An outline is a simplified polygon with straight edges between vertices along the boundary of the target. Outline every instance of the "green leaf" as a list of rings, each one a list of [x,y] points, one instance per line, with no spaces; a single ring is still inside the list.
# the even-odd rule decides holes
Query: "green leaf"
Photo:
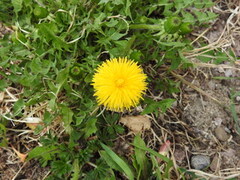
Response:
[[[134,150],[135,152],[135,157],[136,161],[138,164],[140,168],[139,171],[141,172],[142,170],[142,178],[145,179],[149,176],[148,172],[149,166],[148,166],[149,164],[148,160],[146,156],[146,151],[143,150],[138,148],[135,146]],[[144,147],[146,147],[145,142],[141,139],[140,135],[136,135],[133,142],[133,145],[138,145]]]
[[[73,119],[73,114],[74,114],[71,109],[65,106],[64,105],[61,109],[62,117],[62,121],[63,119],[64,125],[65,127],[67,132],[70,133],[71,131],[71,124],[73,120],[72,117]]]
[[[86,123],[85,128],[83,130],[85,133],[84,138],[87,138],[91,135],[97,131],[96,122],[97,122],[97,118],[91,117],[93,118],[88,119]]]
[[[77,180],[80,178],[80,174],[81,170],[80,172],[81,169],[79,165],[79,160],[77,159],[75,159],[73,163],[73,171],[72,169],[73,172],[71,180]]]
[[[153,170],[155,170],[155,175],[157,179],[162,180],[163,179],[162,176],[160,169],[159,164],[155,156],[151,154],[150,157],[151,160],[153,165]]]
[[[146,147],[146,146],[141,145],[137,145],[135,144],[134,146],[145,151],[147,151],[151,154],[155,156],[160,158],[162,160],[168,163],[170,160],[171,162],[171,160],[167,158],[168,157],[161,155],[163,154],[160,154],[157,152],[151,149]]]
[[[8,85],[6,80],[2,79],[1,81],[0,79],[0,91],[3,91]]]
[[[158,42],[160,45],[167,46],[174,48],[181,47],[185,47],[186,45],[186,43],[178,42],[159,42],[161,41]]]
[[[30,67],[33,73],[37,74],[38,73],[47,74],[49,72],[50,68],[52,65],[52,63],[50,61],[46,60],[35,59],[30,63]]]
[[[164,114],[168,108],[170,108],[175,101],[175,99],[165,99],[161,101],[157,102],[150,99],[148,102],[147,106],[146,107],[141,114],[148,114],[154,112],[158,112],[158,109],[159,107]]]
[[[118,165],[106,151],[99,151],[99,152],[101,156],[106,162],[109,166],[110,167],[115,170],[120,171],[118,172],[123,172],[122,168]]]
[[[189,22],[194,24],[196,20],[195,19],[194,17],[191,13],[184,11],[182,13],[183,18],[183,22]]]
[[[212,7],[214,4],[215,3],[210,0],[200,0],[202,1],[198,1],[194,2],[194,6],[199,9]]]
[[[215,60],[214,59],[214,64],[221,64],[223,62],[228,60],[229,58],[226,53],[224,53],[219,51],[215,53],[217,54],[214,56]]]
[[[218,16],[217,14],[210,12],[204,12],[196,11],[197,10],[193,11],[196,16],[197,16],[197,20],[201,23],[204,23],[214,19]]]
[[[24,107],[25,104],[23,99],[20,99],[14,103],[13,110],[14,116],[15,116],[19,115]]]
[[[125,162],[114,152],[107,146],[105,144],[101,143],[102,148],[103,148],[108,155],[122,170],[127,176],[129,179],[130,180],[134,180],[134,173],[131,169],[126,162]]]
[[[67,50],[68,48],[68,44],[62,39],[55,34],[58,30],[57,31],[57,26],[53,23],[40,23],[42,24],[38,24],[38,32],[40,37],[44,37],[48,43],[49,42],[51,41],[53,44],[53,45],[55,48],[60,50],[65,49]]]
[[[44,112],[44,117],[43,121],[46,125],[50,125],[53,119],[53,117],[51,113],[47,111]]]
[[[7,143],[6,133],[7,131],[5,126],[4,125],[0,123],[0,147],[7,147],[7,146],[8,141]]]
[[[214,51],[212,50],[207,52],[200,54],[202,55],[197,56],[197,58],[203,62],[207,62],[211,61],[214,57]]]
[[[21,12],[23,0],[11,0],[12,3],[14,8],[14,12],[17,14],[20,10]]]
[[[48,145],[50,146],[43,146],[39,147],[41,146],[36,147],[33,149],[28,153],[28,158],[26,159],[30,160],[30,159],[42,157],[45,160],[50,160],[52,159],[52,155],[55,153],[58,153],[59,151],[57,147],[53,145]]]

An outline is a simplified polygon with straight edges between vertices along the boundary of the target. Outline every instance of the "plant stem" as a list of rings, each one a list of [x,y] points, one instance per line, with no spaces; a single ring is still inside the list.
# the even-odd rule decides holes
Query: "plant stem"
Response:
[[[131,29],[141,29],[156,30],[161,30],[162,28],[162,26],[161,25],[157,25],[145,24],[132,24],[128,27]]]

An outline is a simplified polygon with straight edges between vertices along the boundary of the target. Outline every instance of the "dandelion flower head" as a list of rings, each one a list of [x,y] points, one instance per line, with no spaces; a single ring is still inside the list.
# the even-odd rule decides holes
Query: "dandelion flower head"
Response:
[[[94,96],[96,96],[99,105],[104,105],[108,109],[114,111],[121,112],[127,109],[128,111],[132,107],[137,106],[145,91],[147,85],[146,80],[147,76],[143,72],[142,68],[135,62],[126,58],[114,58],[109,60],[108,60],[98,67],[93,77],[93,85],[95,92]]]

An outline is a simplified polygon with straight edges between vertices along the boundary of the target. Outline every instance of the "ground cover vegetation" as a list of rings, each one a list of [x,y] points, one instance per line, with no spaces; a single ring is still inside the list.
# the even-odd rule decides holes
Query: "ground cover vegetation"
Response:
[[[116,139],[126,135],[130,130],[118,122],[120,118],[129,115],[151,115],[156,118],[167,111],[176,101],[174,95],[180,92],[180,83],[177,72],[195,66],[187,57],[194,53],[194,48],[199,48],[197,59],[205,63],[210,62],[220,64],[224,61],[235,58],[233,52],[223,53],[218,47],[209,49],[204,40],[200,40],[196,46],[189,35],[195,28],[208,28],[210,22],[218,16],[208,9],[215,4],[209,0],[175,0],[151,0],[147,1],[131,0],[59,0],[55,1],[47,0],[1,0],[0,5],[0,20],[5,26],[10,27],[11,33],[5,34],[0,41],[0,92],[11,93],[5,91],[9,86],[21,90],[16,99],[8,111],[2,111],[0,115],[0,145],[5,148],[12,142],[6,135],[12,124],[26,124],[25,129],[34,131],[34,135],[39,137],[33,147],[27,150],[28,157],[22,157],[24,161],[38,160],[42,167],[49,167],[50,171],[45,179],[83,179],[87,180],[104,179],[172,179],[176,178],[184,179],[188,177],[196,178],[195,174],[184,168],[178,167],[172,159],[166,156],[164,148],[162,152],[151,146],[146,142],[142,131],[135,131],[131,136],[129,146],[131,153],[121,155],[116,152]],[[140,87],[138,98],[129,104],[126,109],[116,103],[99,103],[97,95],[104,97],[108,95],[107,89],[93,89],[98,82],[97,78],[93,82],[94,75],[99,66],[110,59],[119,57],[131,60],[138,65],[146,75],[141,75],[143,84],[139,85],[137,81],[130,81],[136,88]],[[109,109],[103,105],[111,104]],[[116,94],[113,99],[118,98]],[[238,124],[235,129],[239,129]]]

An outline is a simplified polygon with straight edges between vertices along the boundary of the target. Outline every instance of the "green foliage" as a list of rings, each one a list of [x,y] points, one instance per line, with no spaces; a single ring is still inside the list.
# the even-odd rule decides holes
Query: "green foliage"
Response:
[[[221,52],[221,51],[217,49],[215,50],[210,50],[201,52],[201,56],[200,54],[197,58],[203,62],[211,62],[215,64],[220,64],[225,61],[229,60],[231,61],[232,59],[236,59],[234,54],[230,52],[228,54],[225,52]]]
[[[168,108],[170,108],[175,101],[174,99],[165,99],[161,101],[155,101],[151,99],[147,99],[146,97],[145,102],[147,105],[143,112],[141,113],[143,114],[147,114],[152,113],[154,112],[158,117],[159,109],[158,111],[159,107],[164,114]]]
[[[102,147],[105,151],[102,152],[102,155],[106,162],[109,163],[109,166],[113,165],[113,169],[115,166],[116,170],[118,170],[125,173],[127,175],[128,179],[133,180],[134,180],[134,173],[128,165],[128,164],[123,161],[118,155],[113,152],[110,148],[103,144],[101,144]]]
[[[117,123],[121,114],[107,111],[101,112],[93,96],[94,92],[91,83],[93,74],[97,66],[107,59],[118,56],[131,58],[144,67],[150,65],[157,68],[161,66],[169,67],[169,71],[182,67],[188,67],[192,64],[184,57],[183,52],[193,48],[185,36],[190,30],[186,33],[178,28],[171,32],[165,31],[164,24],[169,17],[178,17],[181,21],[178,27],[190,24],[194,27],[206,24],[217,16],[206,9],[214,4],[209,0],[200,1],[192,0],[178,0],[174,1],[168,0],[155,1],[117,0],[91,0],[87,1],[67,0],[50,1],[46,0],[35,1],[31,0],[0,0],[0,20],[11,27],[15,31],[0,40],[0,67],[9,73],[0,72],[0,92],[9,86],[22,86],[24,90],[19,99],[13,106],[13,112],[9,114],[10,118],[17,119],[22,117],[24,108],[40,103],[47,102],[47,109],[44,113],[43,121],[45,125],[36,127],[35,134],[40,133],[45,127],[55,123],[63,124],[64,132],[60,135],[53,131],[48,132],[39,142],[43,145],[33,149],[29,154],[28,159],[38,158],[43,166],[51,166],[51,173],[48,179],[97,179],[110,180],[119,178],[117,171],[123,173],[130,179],[134,179],[169,178],[170,169],[173,165],[169,159],[155,151],[148,148],[140,136],[136,136],[133,142],[134,152],[131,160],[125,160],[114,152],[110,147],[118,136],[124,133],[125,129]],[[170,94],[178,92],[178,84],[167,77],[156,79],[157,74],[149,74],[149,85],[154,85],[156,91],[163,91],[167,93],[169,98],[158,101],[146,98],[143,114],[155,113],[156,117],[160,113],[165,113],[175,101]],[[205,62],[210,61],[209,56],[215,56],[215,63],[220,63],[228,57],[218,50],[205,52],[198,58]],[[0,124],[0,146],[7,146],[6,133],[7,129],[4,125]],[[157,158],[161,159],[164,164],[164,171],[160,170]]]
[[[7,145],[8,141],[7,143],[6,133],[6,129],[4,125],[2,124],[0,124],[0,147],[4,147],[7,146]]]
[[[136,169],[138,173],[137,175],[138,179],[147,179],[151,174],[151,166],[149,160],[146,155],[146,151],[143,150],[139,148],[135,147],[134,150],[135,151],[133,159],[134,163],[133,164],[135,165],[135,169]],[[143,147],[146,146],[144,141],[143,141],[139,135],[135,136],[133,144],[133,145],[137,146],[138,145]]]

